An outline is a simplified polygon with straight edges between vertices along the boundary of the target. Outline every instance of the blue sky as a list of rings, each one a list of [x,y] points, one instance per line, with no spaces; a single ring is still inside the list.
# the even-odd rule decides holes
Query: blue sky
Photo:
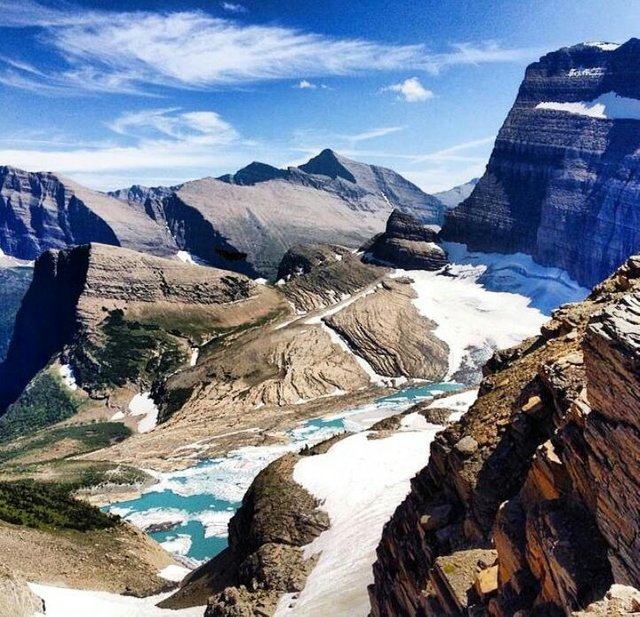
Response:
[[[340,0],[289,0],[211,0],[35,2],[31,0],[0,1],[0,164],[58,171],[97,189],[110,189],[134,183],[166,184],[233,171],[255,159],[281,166],[300,163],[327,146],[358,160],[392,167],[430,192],[445,189],[482,173],[495,136],[515,96],[526,65],[548,51],[583,41],[622,42],[640,32],[640,2],[613,0]]]

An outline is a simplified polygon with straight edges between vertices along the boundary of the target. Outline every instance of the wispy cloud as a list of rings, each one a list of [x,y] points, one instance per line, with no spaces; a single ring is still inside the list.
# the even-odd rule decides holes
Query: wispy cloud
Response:
[[[244,5],[235,3],[227,2],[221,2],[221,6],[224,10],[228,12],[237,14],[246,13],[248,9]]]
[[[299,89],[316,89],[318,88],[317,84],[311,82],[305,79],[302,79],[294,85],[294,88]]]
[[[433,97],[434,95],[432,91],[425,88],[417,77],[411,77],[399,83],[388,86],[382,89],[383,92],[393,92],[398,94],[400,98],[409,103],[423,102]]]
[[[389,45],[367,40],[333,37],[276,25],[254,25],[217,17],[198,11],[166,12],[141,12],[89,11],[67,4],[53,9],[28,0],[18,3],[11,0],[0,0],[0,27],[40,28],[39,43],[57,54],[59,69],[44,71],[37,67],[27,65],[16,58],[5,61],[0,77],[3,83],[22,88],[59,90],[134,93],[147,93],[160,86],[187,89],[209,89],[277,79],[311,80],[322,76],[341,76],[374,71],[422,70],[434,73],[453,65],[530,60],[537,52],[530,49],[504,49],[494,43],[475,45],[460,43],[443,53],[433,53],[424,45]]]
[[[100,143],[71,143],[65,138],[50,140],[40,139],[38,135],[19,133],[10,138],[1,140],[8,145],[0,148],[0,161],[10,161],[12,165],[30,170],[52,170],[69,175],[98,189],[111,189],[134,182],[151,183],[174,183],[195,177],[215,174],[221,170],[234,170],[258,154],[262,155],[266,152],[257,142],[243,138],[234,127],[213,111],[186,111],[170,108],[125,113],[109,124],[112,137]]]

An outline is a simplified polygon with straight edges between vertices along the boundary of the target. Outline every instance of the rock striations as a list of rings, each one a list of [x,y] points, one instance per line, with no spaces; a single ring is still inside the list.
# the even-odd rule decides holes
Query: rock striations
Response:
[[[549,53],[528,68],[514,105],[499,133],[486,171],[470,197],[447,215],[442,236],[447,239],[466,243],[471,250],[494,252],[526,252],[540,263],[564,268],[581,284],[590,286],[604,279],[640,246],[640,211],[637,206],[640,193],[638,180],[640,136],[640,40],[632,39],[623,45],[583,44]]]
[[[152,220],[143,212],[128,207],[120,201],[85,188],[69,180],[48,172],[30,173],[4,165],[0,170],[0,251],[18,258],[32,260],[48,249],[61,249],[92,242],[121,246],[154,254],[168,255],[177,251],[175,243],[167,231]]]
[[[376,238],[367,249],[366,258],[382,264],[404,269],[438,270],[448,263],[446,251],[436,244],[439,229],[422,224],[413,216],[395,209],[388,219],[385,232]]]
[[[640,381],[638,375],[640,347],[640,258],[634,256],[583,303],[562,306],[542,329],[542,334],[516,348],[496,353],[486,366],[478,400],[462,420],[443,431],[432,444],[429,464],[412,481],[412,491],[385,528],[374,568],[375,582],[370,589],[373,616],[415,615],[430,616],[489,615],[493,617],[571,615],[592,605],[586,614],[618,614],[610,607],[638,608],[638,593],[625,591],[620,585],[639,587],[640,455]]]

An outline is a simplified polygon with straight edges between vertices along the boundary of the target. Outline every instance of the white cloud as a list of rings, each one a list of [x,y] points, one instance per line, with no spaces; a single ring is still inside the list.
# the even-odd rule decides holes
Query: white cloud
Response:
[[[294,87],[298,89],[317,89],[317,84],[311,82],[305,79],[303,79],[298,82]]]
[[[20,28],[39,28],[42,34],[37,41],[57,53],[59,69],[55,70],[29,66],[17,60],[10,60],[0,72],[0,81],[13,86],[52,93],[59,90],[131,93],[153,93],[159,87],[208,89],[276,79],[310,79],[325,76],[340,76],[373,71],[423,70],[434,73],[450,65],[531,60],[539,52],[529,49],[504,49],[492,43],[480,45],[458,44],[445,53],[432,53],[423,45],[390,45],[359,39],[331,37],[276,25],[253,25],[216,17],[200,11],[165,12],[143,12],[89,11],[68,5],[55,9],[29,1],[0,0],[0,26]]]
[[[229,2],[222,2],[221,5],[224,10],[228,12],[238,14],[247,12],[247,8],[241,4],[237,4]]]
[[[78,144],[71,146],[68,141],[48,142],[38,139],[25,139],[18,133],[16,140],[4,139],[10,147],[0,148],[0,160],[31,171],[46,170],[60,172],[100,190],[113,189],[133,183],[160,184],[173,184],[195,177],[211,175],[221,170],[234,171],[256,155],[266,156],[266,150],[255,142],[244,139],[235,129],[213,111],[184,111],[177,109],[155,109],[123,114],[109,125],[116,139],[97,144]]]
[[[434,96],[432,91],[425,88],[417,77],[411,77],[413,78],[408,78],[402,82],[383,88],[383,91],[388,91],[398,93],[400,98],[410,103],[423,102],[433,97]]]

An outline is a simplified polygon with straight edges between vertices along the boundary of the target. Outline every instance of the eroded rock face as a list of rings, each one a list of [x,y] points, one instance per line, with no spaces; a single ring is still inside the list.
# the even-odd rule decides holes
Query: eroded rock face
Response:
[[[426,226],[409,214],[395,209],[388,220],[385,232],[373,241],[367,252],[367,257],[377,262],[399,268],[410,269],[439,270],[448,263],[446,251],[436,244],[438,229]]]
[[[363,263],[358,255],[343,247],[332,245],[312,245],[293,246],[284,256],[278,270],[278,279],[284,282],[281,289],[298,311],[306,312],[333,305],[348,298],[357,292],[377,281],[386,273],[385,269]]]
[[[36,614],[44,614],[44,603],[42,599],[37,596],[31,591],[26,582],[21,577],[17,577],[6,568],[0,565],[0,615],[15,617],[32,617]]]
[[[204,604],[208,600],[207,617],[234,617],[243,615],[272,614],[281,594],[301,591],[308,573],[313,567],[314,559],[304,561],[301,548],[329,527],[329,516],[318,508],[319,502],[293,480],[293,468],[302,455],[288,454],[272,463],[258,475],[245,495],[242,505],[229,524],[229,548],[187,577],[179,591],[160,605],[169,608],[180,608]]]
[[[586,301],[560,308],[542,330],[542,335],[513,349],[498,353],[486,366],[478,400],[462,420],[443,431],[432,444],[430,462],[412,481],[412,491],[385,529],[374,569],[375,583],[370,589],[373,616],[411,614],[432,616],[470,614],[480,611],[495,617],[522,615],[570,615],[605,597],[613,582],[639,587],[637,528],[640,512],[638,493],[640,433],[636,411],[640,404],[637,366],[640,260],[632,257],[615,275],[596,288]],[[490,590],[485,575],[469,584],[467,606],[453,605],[448,589],[459,582],[441,564],[460,562],[468,551],[491,548],[496,550],[497,583]],[[434,527],[420,524],[430,512],[447,507],[448,517]],[[458,447],[464,441],[475,442],[475,448]]]
[[[31,173],[4,165],[0,170],[0,249],[5,253],[22,259],[33,260],[47,249],[61,249],[93,242],[121,246],[158,255],[168,255],[177,251],[175,243],[165,229],[142,212],[131,208],[116,199],[90,190],[62,177],[47,172]]]
[[[514,105],[499,133],[486,172],[469,198],[447,214],[442,234],[444,238],[466,243],[471,250],[530,253],[538,263],[564,268],[583,285],[593,285],[607,276],[640,247],[640,215],[637,207],[640,186],[635,180],[639,166],[640,120],[633,113],[607,108],[602,117],[586,116],[580,105],[563,109],[561,104],[589,102],[603,95],[625,97],[636,100],[640,97],[640,41],[632,39],[623,45],[578,45],[548,54],[529,66]]]
[[[381,287],[377,289],[324,320],[327,325],[340,334],[359,355],[365,358],[378,374],[391,377],[401,375],[411,378],[419,378],[435,381],[442,379],[447,372],[449,350],[446,344],[432,333],[436,325],[420,315],[412,301],[415,296],[408,279],[387,279],[381,283]]]

